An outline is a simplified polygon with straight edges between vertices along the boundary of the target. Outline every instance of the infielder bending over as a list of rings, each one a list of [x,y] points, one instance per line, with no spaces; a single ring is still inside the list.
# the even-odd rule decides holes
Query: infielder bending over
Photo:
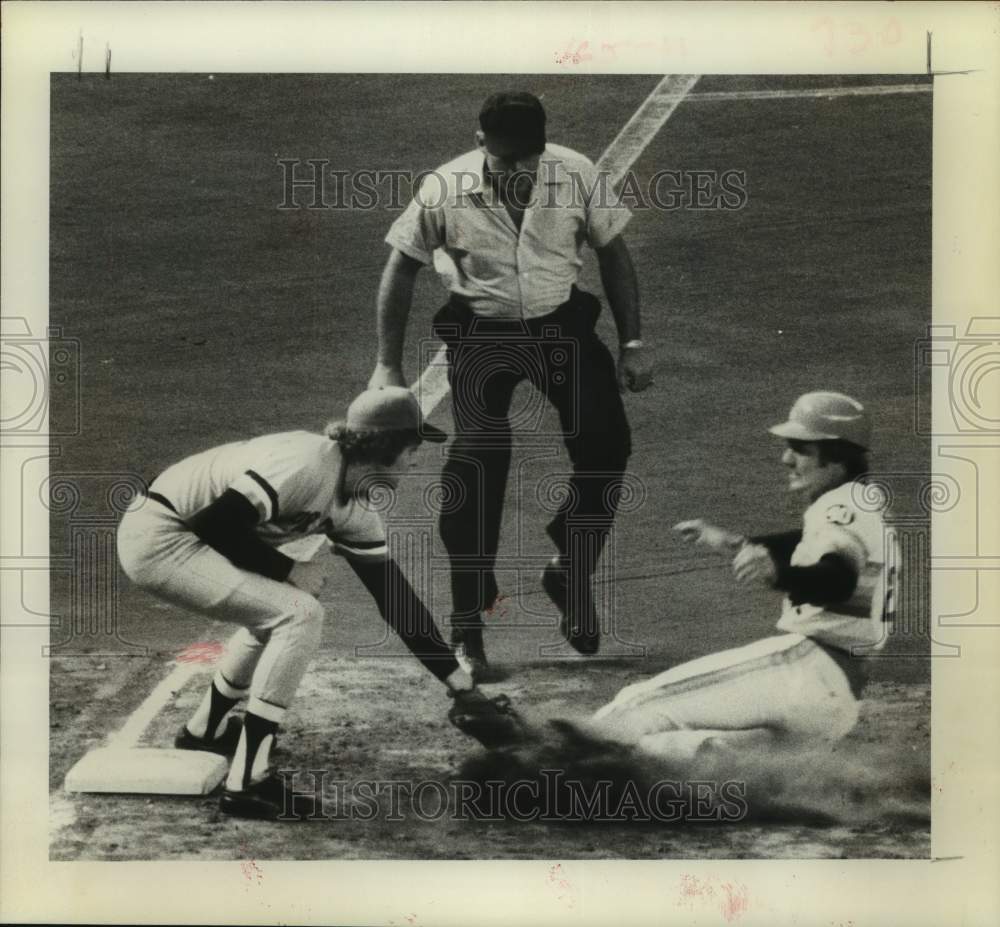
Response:
[[[539,100],[530,93],[495,93],[481,107],[475,149],[444,165],[427,178],[406,210],[394,223],[385,239],[391,248],[378,295],[378,362],[368,385],[405,385],[402,369],[404,337],[417,274],[423,266],[435,265],[451,294],[435,317],[434,330],[446,346],[456,432],[444,470],[466,489],[461,501],[442,512],[439,531],[452,563],[453,641],[475,675],[487,673],[482,613],[492,607],[498,596],[495,568],[512,441],[509,413],[515,388],[525,379],[556,406],[573,471],[565,501],[547,529],[559,553],[544,570],[543,585],[562,613],[561,631],[571,646],[582,654],[594,654],[600,644],[591,580],[615,516],[621,479],[630,454],[630,433],[619,389],[643,390],[651,383],[650,363],[641,341],[636,275],[622,234],[631,214],[591,162],[579,153],[546,142],[546,114]],[[602,283],[616,323],[620,345],[617,363],[593,330],[601,309],[598,298],[577,288],[584,243],[595,249]]]
[[[349,407],[345,422],[330,425],[325,436],[297,430],[224,445],[189,457],[165,470],[127,512],[119,528],[118,549],[125,573],[138,585],[172,603],[242,626],[228,643],[211,684],[195,714],[176,737],[175,746],[234,756],[220,801],[222,811],[239,816],[274,819],[293,806],[280,778],[269,770],[269,754],[277,729],[320,642],[324,611],[317,598],[327,576],[329,561],[296,562],[275,548],[305,535],[326,534],[335,552],[344,556],[376,601],[384,619],[457,700],[451,712],[494,710],[459,666],[430,615],[388,553],[381,518],[362,504],[375,482],[394,487],[411,464],[422,440],[442,442],[446,435],[423,423],[415,397],[405,388],[389,388],[362,393]],[[227,714],[244,697],[249,697],[242,726]]]

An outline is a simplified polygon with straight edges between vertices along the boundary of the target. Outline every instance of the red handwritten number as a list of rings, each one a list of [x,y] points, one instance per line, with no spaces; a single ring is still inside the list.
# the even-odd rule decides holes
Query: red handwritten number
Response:
[[[823,51],[828,57],[832,57],[843,49],[838,43],[838,37],[842,41],[845,33],[848,40],[847,51],[852,55],[864,54],[875,45],[886,47],[899,44],[902,36],[902,29],[898,20],[891,18],[887,21],[884,28],[873,32],[862,23],[854,21],[836,23],[830,16],[812,21],[811,32],[822,32]]]
[[[555,60],[557,64],[579,64],[585,61],[589,61],[593,59],[593,55],[589,50],[589,41],[585,40],[577,44],[574,49],[572,39],[566,46],[566,50],[562,53],[557,52],[555,55]]]

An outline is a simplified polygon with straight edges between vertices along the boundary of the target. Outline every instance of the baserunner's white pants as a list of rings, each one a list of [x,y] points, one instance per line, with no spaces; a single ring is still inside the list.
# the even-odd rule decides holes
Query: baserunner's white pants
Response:
[[[167,601],[210,617],[242,626],[230,640],[217,668],[229,684],[238,689],[250,688],[250,700],[287,709],[320,641],[325,609],[313,596],[287,583],[280,582],[240,569],[192,533],[177,515],[158,502],[140,496],[125,514],[118,530],[118,553],[124,571],[134,583]]]
[[[797,634],[780,634],[737,648],[722,651],[681,664],[644,681],[624,687],[612,701],[598,710],[591,721],[611,738],[637,746],[645,751],[674,758],[690,758],[708,739],[718,743],[744,746],[781,739],[796,742],[832,742],[846,735],[858,721],[858,705],[844,673],[832,658],[811,640]]]

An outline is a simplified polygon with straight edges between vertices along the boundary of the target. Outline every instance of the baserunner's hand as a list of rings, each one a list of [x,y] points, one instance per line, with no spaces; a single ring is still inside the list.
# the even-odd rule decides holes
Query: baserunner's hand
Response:
[[[745,537],[712,524],[702,519],[694,519],[681,522],[674,526],[673,530],[679,534],[684,541],[704,547],[719,553],[731,553],[739,549],[745,542]]]
[[[734,559],[733,564],[734,575],[740,583],[760,583],[768,585],[773,585],[777,577],[777,567],[769,551],[765,546],[758,544],[747,544],[739,552]]]

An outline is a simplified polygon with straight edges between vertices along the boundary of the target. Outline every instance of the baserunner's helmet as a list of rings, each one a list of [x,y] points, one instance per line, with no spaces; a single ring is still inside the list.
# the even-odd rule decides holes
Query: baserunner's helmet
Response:
[[[866,450],[870,448],[870,437],[871,427],[869,417],[863,405],[849,396],[837,392],[817,391],[804,394],[797,399],[791,409],[787,421],[769,428],[771,433],[787,439],[812,442],[816,441],[839,440],[848,442]]]

